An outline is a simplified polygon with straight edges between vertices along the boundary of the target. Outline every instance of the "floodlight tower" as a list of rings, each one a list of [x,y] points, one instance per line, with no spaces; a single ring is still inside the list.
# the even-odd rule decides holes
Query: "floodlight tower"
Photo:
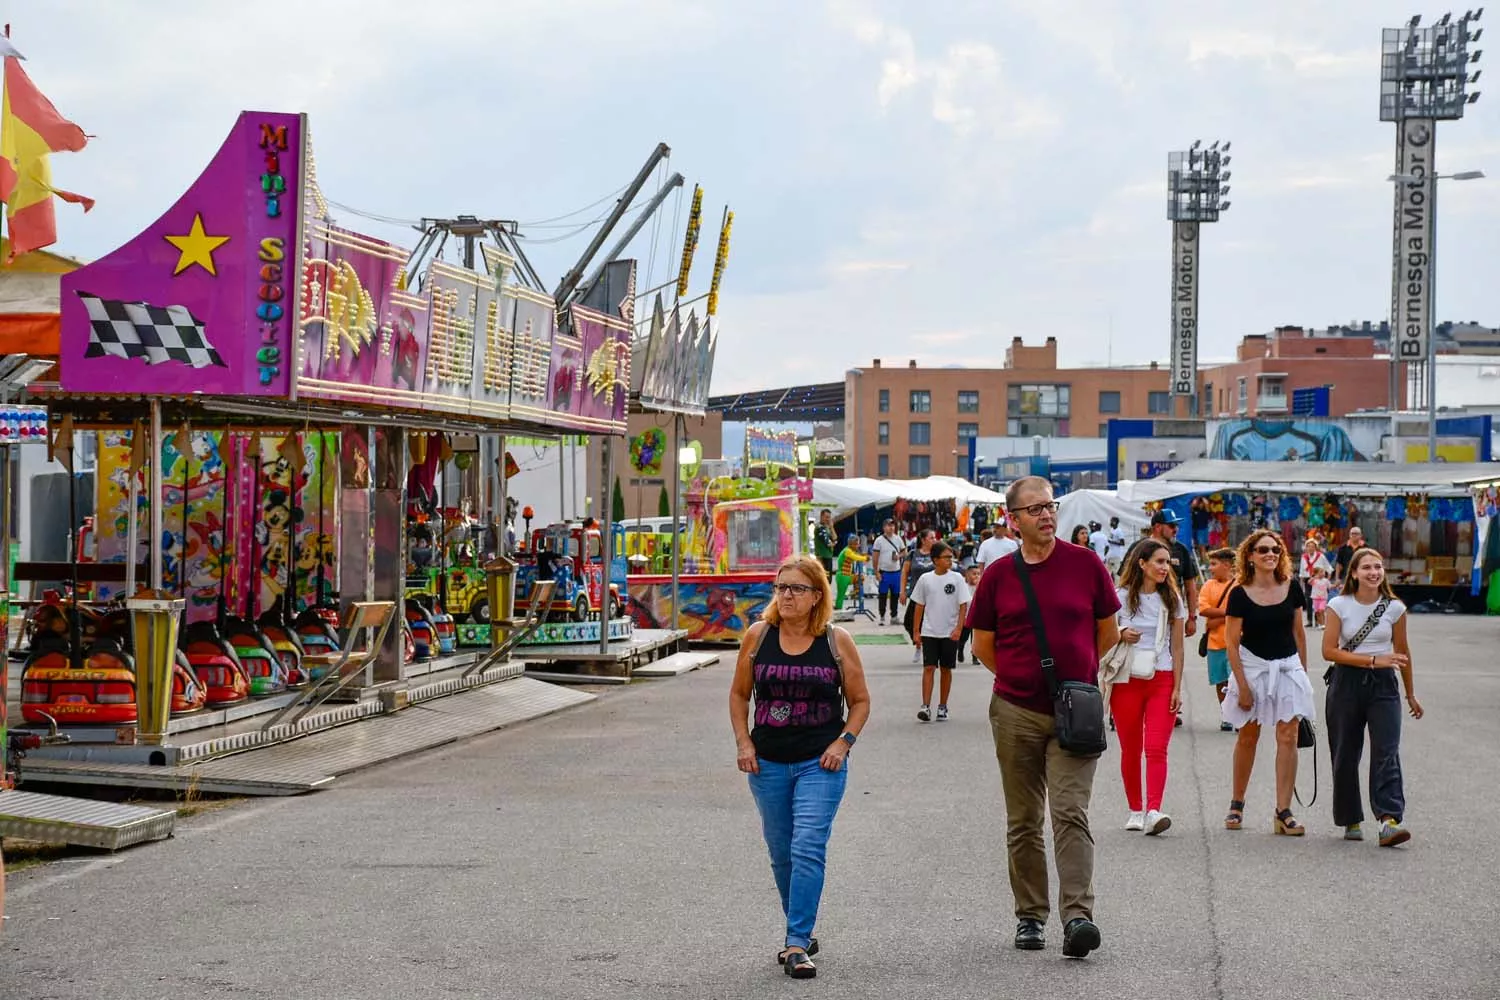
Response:
[[[1462,119],[1465,108],[1480,96],[1469,87],[1480,79],[1476,65],[1482,51],[1469,48],[1483,33],[1477,26],[1483,7],[1455,19],[1447,13],[1431,26],[1421,28],[1421,15],[1413,16],[1404,27],[1383,30],[1380,118],[1396,124],[1395,191],[1393,221],[1393,264],[1391,326],[1392,364],[1407,363],[1409,406],[1425,405],[1428,412],[1428,460],[1436,462],[1436,360],[1434,295],[1436,166],[1434,154],[1436,121]]]
[[[1196,415],[1197,359],[1198,349],[1200,224],[1216,222],[1230,206],[1230,141],[1215,141],[1206,147],[1201,140],[1195,140],[1188,150],[1169,153],[1167,215],[1173,226],[1171,301],[1171,343],[1170,347],[1171,395],[1188,398],[1188,417]]]

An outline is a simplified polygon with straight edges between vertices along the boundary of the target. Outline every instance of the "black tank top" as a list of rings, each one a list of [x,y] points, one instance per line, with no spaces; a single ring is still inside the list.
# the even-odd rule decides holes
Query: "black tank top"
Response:
[[[790,656],[781,649],[778,627],[770,625],[753,662],[754,692],[754,724],[751,735],[757,754],[770,762],[795,763],[817,758],[844,730],[841,673],[831,646],[831,630],[816,637],[805,653]]]

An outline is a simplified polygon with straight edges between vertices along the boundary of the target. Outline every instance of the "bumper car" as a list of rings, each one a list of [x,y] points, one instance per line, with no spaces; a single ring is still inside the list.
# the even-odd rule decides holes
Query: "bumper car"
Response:
[[[321,610],[316,608],[307,608],[297,616],[293,628],[305,654],[336,654],[341,648],[339,637],[335,627]],[[308,669],[309,678],[313,681],[319,680],[327,671],[326,667],[315,665]]]
[[[64,725],[116,725],[132,723],[137,720],[135,675],[130,655],[115,640],[102,640],[89,649],[80,667],[74,667],[68,644],[50,636],[41,636],[33,641],[32,650],[23,667],[21,709],[23,719],[30,723],[46,724],[48,715]]]
[[[424,661],[432,658],[436,653],[438,646],[436,629],[430,612],[417,601],[409,599],[405,601],[405,619],[413,644],[413,660]]]
[[[287,675],[280,656],[272,642],[254,623],[239,618],[231,618],[226,621],[224,631],[225,639],[235,651],[250,682],[250,696],[263,697],[285,692],[287,688]]]
[[[278,620],[273,620],[272,615],[268,613],[258,621],[259,629],[269,640],[281,661],[286,677],[287,688],[300,689],[310,683],[311,678],[304,669],[302,659],[304,651],[303,645],[296,631]]]
[[[180,649],[175,651],[175,657],[172,674],[173,680],[172,690],[171,713],[174,716],[195,712],[205,707],[207,696],[206,688],[199,682],[185,653]]]
[[[248,699],[250,692],[250,682],[235,650],[220,634],[213,622],[197,622],[189,625],[184,632],[182,649],[194,674],[205,693],[205,704],[209,707],[221,707],[238,703]]]

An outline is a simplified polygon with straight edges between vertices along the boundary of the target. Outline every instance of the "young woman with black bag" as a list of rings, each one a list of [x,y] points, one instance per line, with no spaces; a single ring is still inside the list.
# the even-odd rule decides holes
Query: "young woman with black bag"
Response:
[[[1369,791],[1371,810],[1380,822],[1379,845],[1394,848],[1411,838],[1402,823],[1405,806],[1399,748],[1401,725],[1401,695],[1396,676],[1399,671],[1408,711],[1415,720],[1423,717],[1423,710],[1415,695],[1404,604],[1396,598],[1386,577],[1381,556],[1373,549],[1362,548],[1352,557],[1343,594],[1329,602],[1322,651],[1330,665],[1324,676],[1327,687],[1325,710],[1333,773],[1333,816],[1347,840],[1363,840],[1359,769],[1367,728],[1371,745]]]

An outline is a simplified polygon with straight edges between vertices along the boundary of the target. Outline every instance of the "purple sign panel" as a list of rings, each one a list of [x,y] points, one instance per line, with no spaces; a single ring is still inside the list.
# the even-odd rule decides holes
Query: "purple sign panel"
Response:
[[[320,220],[308,220],[300,292],[300,367],[297,395],[401,406],[400,393],[420,394],[426,384],[429,298],[406,290],[407,249],[337,227]],[[418,402],[404,402],[411,407],[422,408]]]
[[[286,396],[290,387],[298,224],[305,150],[305,121],[302,115],[245,111],[205,170],[173,206],[138,236],[100,260],[61,277],[60,379],[63,390],[82,393],[183,394]]]
[[[630,325],[624,318],[575,305],[570,308],[573,334],[558,333],[554,339],[552,359],[552,408],[564,422],[571,416],[573,425],[583,430],[615,432],[623,427],[630,383]]]

